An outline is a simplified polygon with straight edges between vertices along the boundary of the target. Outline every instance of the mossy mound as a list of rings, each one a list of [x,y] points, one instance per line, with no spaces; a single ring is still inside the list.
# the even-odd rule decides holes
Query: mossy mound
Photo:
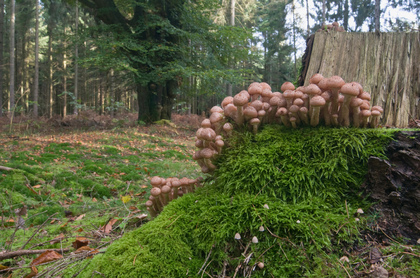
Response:
[[[342,253],[337,247],[344,243],[349,245],[357,241],[358,227],[364,221],[358,221],[353,216],[358,207],[367,205],[358,196],[358,189],[367,171],[366,165],[369,155],[382,156],[384,147],[391,139],[390,133],[380,130],[309,128],[298,130],[287,130],[280,127],[269,126],[255,136],[247,133],[235,135],[229,142],[230,146],[217,160],[218,168],[213,177],[209,178],[205,187],[171,202],[156,219],[127,234],[108,248],[106,252],[84,262],[87,266],[77,277],[91,277],[95,270],[96,276],[115,277],[199,277],[205,272],[214,277],[230,276],[275,277],[338,277],[346,274],[337,262]],[[85,266],[81,266],[68,271],[75,273]],[[237,232],[242,236],[240,240],[233,239]],[[256,267],[259,262],[264,262],[264,268]],[[258,239],[258,243],[252,243],[253,236]]]

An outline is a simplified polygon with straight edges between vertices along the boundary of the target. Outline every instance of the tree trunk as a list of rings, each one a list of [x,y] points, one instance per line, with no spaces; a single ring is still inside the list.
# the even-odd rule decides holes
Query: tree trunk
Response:
[[[322,5],[322,21],[321,25],[323,28],[325,24],[326,12],[326,0],[323,0]]]
[[[50,22],[47,29],[48,31],[48,81],[48,86],[49,102],[48,104],[49,112],[48,114],[50,119],[53,115],[53,67],[52,46],[52,27]]]
[[[36,0],[36,8],[35,6],[36,12],[36,16],[35,37],[35,66],[34,87],[33,100],[34,102],[33,111],[33,115],[35,118],[38,117],[38,105],[39,85],[39,0]]]
[[[78,113],[78,87],[78,46],[77,42],[78,36],[78,23],[79,19],[78,10],[78,0],[76,0],[76,4],[75,7],[76,11],[75,20],[75,35],[76,39],[75,46],[75,54],[74,73],[74,109],[73,113],[76,114]]]
[[[379,33],[380,31],[380,0],[375,0],[375,32]]]
[[[14,111],[15,101],[15,0],[12,0],[10,4],[11,5],[10,10],[10,44],[9,53],[10,59],[10,87],[9,108],[13,116]]]
[[[138,104],[139,108],[138,116],[138,120],[147,123],[152,123],[161,119],[171,119],[171,115],[173,103],[175,96],[174,91],[176,87],[176,81],[167,81],[165,85],[159,85],[152,83],[147,86],[148,87],[139,85],[137,87]]]
[[[66,40],[66,28],[64,28],[64,39],[63,44],[64,48],[63,55],[63,117],[64,119],[67,115],[67,63],[66,49],[67,45]]]
[[[0,0],[0,117],[4,114],[2,113],[3,109],[3,90],[4,86],[3,81],[4,83],[3,74],[4,76],[3,59],[3,53],[4,43],[3,39],[4,17],[4,0]]]
[[[345,0],[344,6],[343,23],[343,27],[346,32],[348,29],[349,12],[349,0]]]
[[[309,4],[308,0],[306,0],[306,10],[307,26],[307,35],[306,39],[308,39],[310,35],[310,30],[309,17],[310,17],[309,10]]]

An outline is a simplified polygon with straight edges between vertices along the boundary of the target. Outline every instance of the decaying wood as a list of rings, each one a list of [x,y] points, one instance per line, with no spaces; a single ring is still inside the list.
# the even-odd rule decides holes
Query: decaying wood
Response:
[[[305,85],[309,85],[309,78],[316,73],[320,73],[325,77],[340,75],[346,82],[357,81],[372,95],[371,105],[380,105],[385,109],[380,124],[406,127],[411,119],[420,119],[420,33],[373,33],[317,32],[311,48],[310,59],[305,78]]]
[[[41,254],[47,251],[54,251],[59,253],[63,252],[67,252],[71,250],[69,248],[65,248],[63,249],[50,249],[30,250],[22,250],[14,251],[6,252],[8,251],[0,252],[0,261],[2,260],[11,258],[19,256],[34,254]]]
[[[11,171],[15,169],[7,167],[5,166],[1,166],[0,164],[0,170]]]

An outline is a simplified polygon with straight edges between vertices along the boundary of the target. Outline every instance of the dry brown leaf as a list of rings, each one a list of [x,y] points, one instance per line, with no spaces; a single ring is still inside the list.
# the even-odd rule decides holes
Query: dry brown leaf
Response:
[[[62,258],[64,257],[55,251],[49,250],[50,251],[46,251],[33,260],[30,265],[33,266],[34,266],[52,261],[54,261]]]
[[[68,222],[64,223],[64,224],[59,227],[62,228],[63,228],[67,226]]]
[[[62,233],[56,237],[52,240],[51,239],[50,244],[58,243],[58,242],[62,241],[65,237],[63,233]]]
[[[79,216],[74,220],[81,220],[85,215],[86,214],[83,214]]]
[[[76,239],[72,244],[74,248],[74,249],[78,250],[80,248],[84,246],[87,246],[89,244],[89,240],[87,238],[83,237],[76,237]]]
[[[94,198],[92,198],[92,202],[97,202],[97,200],[94,196]]]
[[[129,209],[132,210],[137,210],[137,207],[135,206],[130,206]]]
[[[25,186],[33,192],[34,194],[39,195],[39,193],[35,191],[31,185],[30,184],[26,184],[25,182]]]
[[[42,185],[38,185],[40,184],[32,186],[32,188],[41,188]]]
[[[108,223],[101,228],[101,232],[102,230],[105,234],[109,234],[112,230],[112,226],[119,220],[115,219],[111,219]]]

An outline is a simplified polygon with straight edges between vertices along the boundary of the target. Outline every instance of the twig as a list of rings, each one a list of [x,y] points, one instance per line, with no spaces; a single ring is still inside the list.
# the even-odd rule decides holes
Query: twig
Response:
[[[0,252],[0,261],[6,259],[12,258],[18,256],[34,254],[38,254],[43,253],[47,251],[66,252],[70,251],[70,248],[63,249],[59,248],[60,249],[47,249],[29,250],[22,250],[7,252]]]
[[[8,167],[4,166],[0,166],[0,170],[11,171],[15,169]]]
[[[169,224],[166,228],[170,227],[181,215],[179,215],[174,221]]]
[[[288,261],[290,260],[288,259],[287,255],[283,249],[280,243],[278,243],[280,248]]]
[[[204,269],[202,274],[201,277],[202,278],[205,272],[208,276],[209,275],[209,277],[213,277],[212,276],[208,274],[205,270],[206,270],[209,265],[214,261],[212,259],[206,266]]]
[[[207,262],[210,257],[212,250],[214,246],[213,244],[207,256],[205,261],[197,274],[198,276],[199,274],[203,269],[205,266]]]
[[[345,204],[347,215],[348,220],[349,218],[349,212],[347,202],[347,200],[345,200]]]
[[[346,221],[346,222],[342,224],[336,232],[336,234],[338,234],[342,227],[349,223],[349,221]]]
[[[419,257],[420,259],[420,255],[418,255],[413,253],[407,252],[399,252],[401,253],[411,255],[417,257]]]
[[[351,276],[343,264],[339,261],[339,265],[344,269],[347,274],[349,278],[351,278]]]
[[[32,239],[40,230],[49,220],[51,218],[55,215],[59,213],[57,212],[53,214],[46,219],[38,228],[32,235],[25,243],[21,248],[18,249],[21,250],[25,248],[26,246]]]
[[[394,241],[396,243],[401,244],[401,243],[393,239],[384,232],[382,228],[378,225],[377,227],[381,230],[384,235],[392,241]]]

